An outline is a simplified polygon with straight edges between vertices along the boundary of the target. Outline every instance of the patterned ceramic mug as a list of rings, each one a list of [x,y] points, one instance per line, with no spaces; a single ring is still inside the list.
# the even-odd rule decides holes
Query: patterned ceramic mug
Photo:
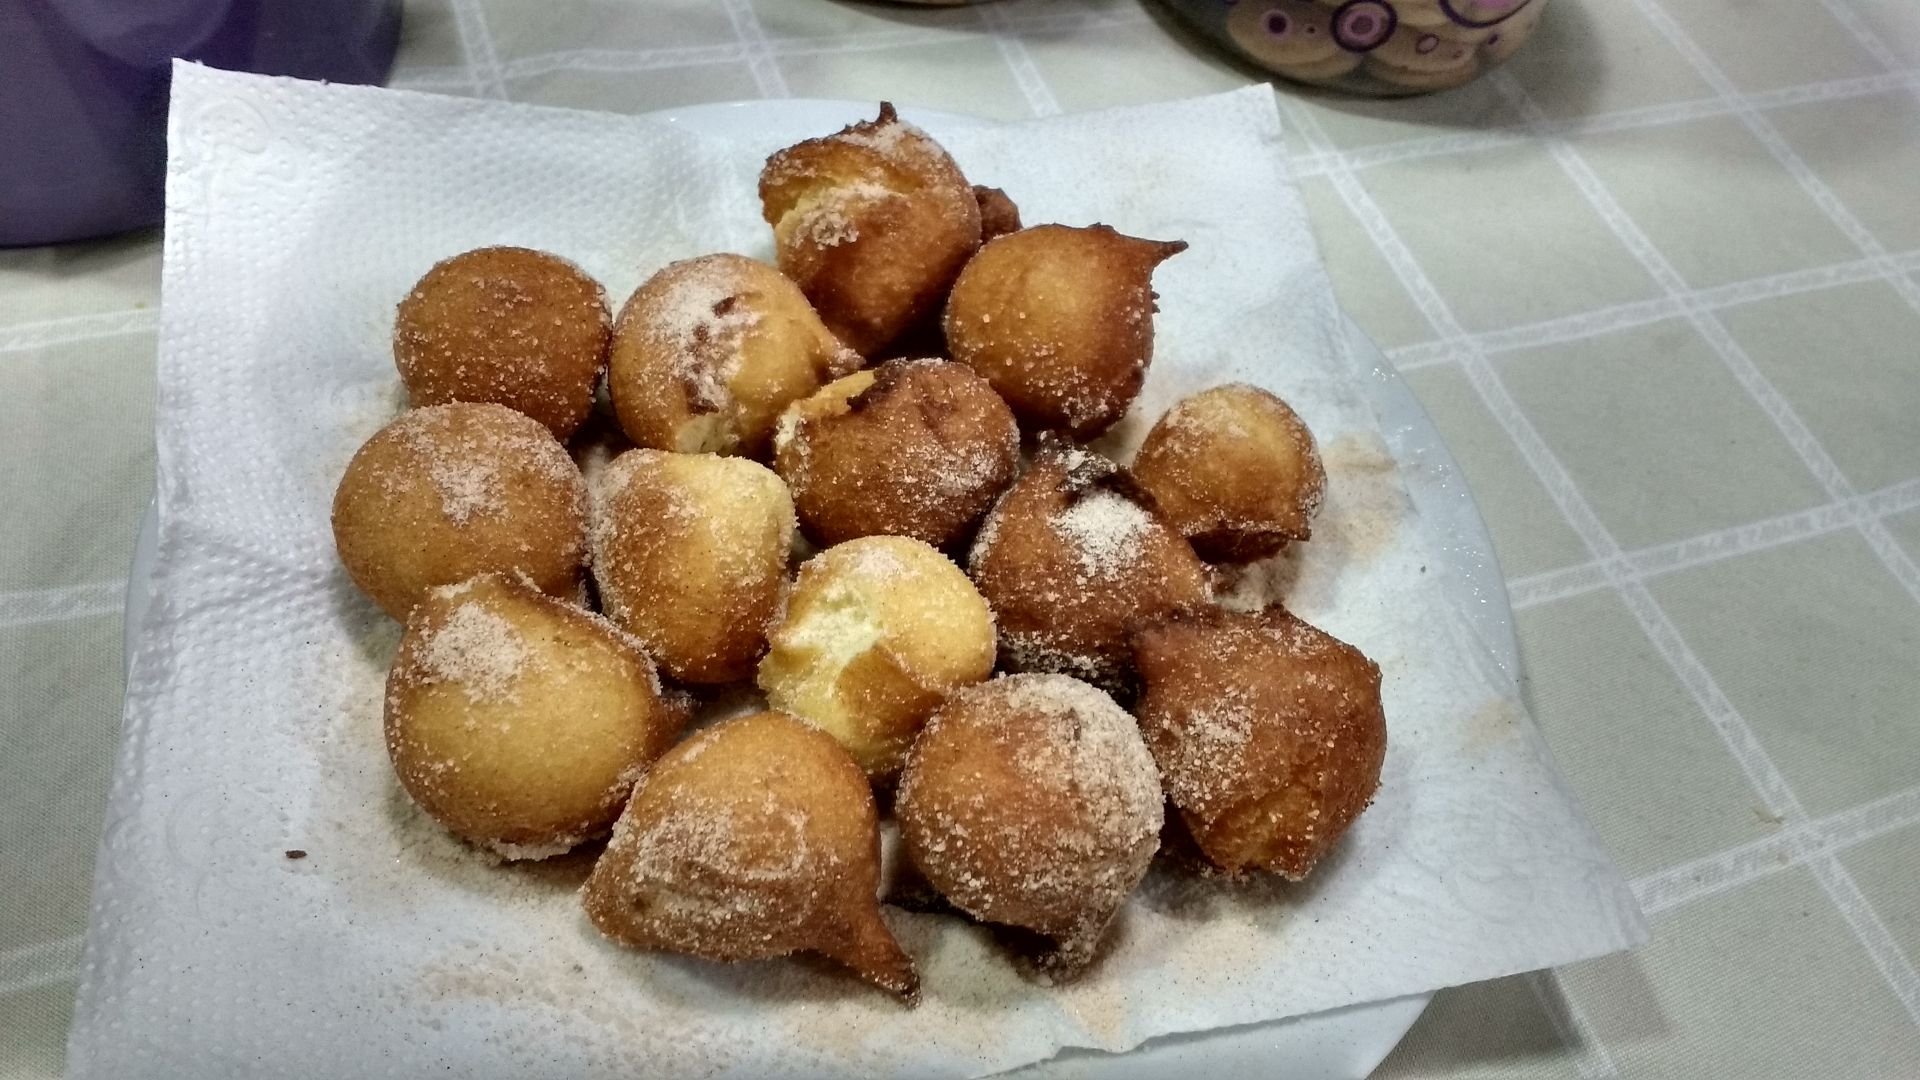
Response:
[[[1532,34],[1548,0],[1160,0],[1195,27],[1255,64],[1291,79],[1374,95],[1407,95],[1462,85],[1512,55]],[[967,0],[908,0],[920,3],[959,4]]]
[[[1512,55],[1532,34],[1548,0],[1162,0],[1190,22],[1260,66],[1292,79],[1370,94],[1412,94],[1462,85]]]

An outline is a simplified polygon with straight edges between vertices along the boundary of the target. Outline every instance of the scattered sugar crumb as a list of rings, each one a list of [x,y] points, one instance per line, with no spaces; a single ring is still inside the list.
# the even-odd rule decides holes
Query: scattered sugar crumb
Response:
[[[478,602],[465,602],[455,607],[442,624],[418,649],[418,669],[429,682],[445,682],[459,686],[474,703],[505,701],[532,654],[518,629],[503,617],[487,610]]]
[[[542,861],[565,854],[584,843],[590,837],[583,835],[561,837],[545,844],[519,844],[500,841],[489,841],[480,845],[487,851],[505,861]]]
[[[1100,490],[1088,494],[1051,518],[1050,526],[1070,543],[1084,580],[1112,580],[1120,576],[1140,555],[1140,544],[1154,524],[1151,515],[1136,503],[1115,492]]]

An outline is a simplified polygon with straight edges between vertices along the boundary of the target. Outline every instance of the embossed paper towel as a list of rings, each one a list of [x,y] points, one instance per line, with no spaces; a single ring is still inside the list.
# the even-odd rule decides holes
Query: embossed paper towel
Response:
[[[623,951],[600,940],[577,910],[578,860],[499,868],[449,839],[412,809],[391,778],[379,738],[380,687],[397,631],[352,590],[334,561],[326,515],[333,484],[353,449],[399,407],[387,341],[394,302],[435,259],[481,244],[524,243],[575,258],[618,298],[666,261],[720,248],[767,255],[753,183],[763,153],[809,132],[772,118],[750,138],[705,138],[672,123],[254,77],[178,66],[173,87],[159,402],[160,547],[151,609],[129,684],[123,751],[104,836],[69,1067],[73,1077],[803,1075],[985,1073],[1044,1058],[1063,1045],[1124,1049],[1152,1036],[1293,1015],[1578,959],[1628,946],[1643,932],[1633,900],[1551,768],[1506,676],[1485,656],[1436,582],[1442,573],[1338,345],[1338,318],[1300,206],[1280,164],[1278,119],[1266,90],[1014,125],[934,124],[974,179],[1008,188],[1031,221],[1109,222],[1125,231],[1192,243],[1160,271],[1159,354],[1135,417],[1110,439],[1120,451],[1173,396],[1231,376],[1261,382],[1293,400],[1321,438],[1334,479],[1316,540],[1255,578],[1382,663],[1391,738],[1381,796],[1307,886],[1221,886],[1156,872],[1120,918],[1110,956],[1081,984],[1053,990],[1022,981],[982,935],[945,918],[888,913],[922,967],[927,1002],[913,1012],[820,965],[787,960],[729,967]]]

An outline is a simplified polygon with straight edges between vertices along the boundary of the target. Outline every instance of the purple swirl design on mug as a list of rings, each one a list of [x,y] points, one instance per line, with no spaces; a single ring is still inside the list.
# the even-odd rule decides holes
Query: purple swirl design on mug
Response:
[[[1389,39],[1397,25],[1398,19],[1396,9],[1381,0],[1349,0],[1334,11],[1332,18],[1332,35],[1337,44],[1350,52],[1366,52],[1378,47]]]
[[[1443,13],[1453,23],[1468,28],[1481,29],[1497,25],[1513,17],[1530,4],[1533,0],[1481,0],[1485,6],[1511,5],[1508,10],[1490,19],[1473,19],[1463,15],[1455,8],[1455,0],[1439,0],[1439,5]]]

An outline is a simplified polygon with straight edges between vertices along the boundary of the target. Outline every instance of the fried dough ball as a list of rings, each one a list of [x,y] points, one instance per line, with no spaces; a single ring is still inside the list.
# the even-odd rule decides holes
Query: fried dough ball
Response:
[[[1145,690],[1135,710],[1172,800],[1205,856],[1230,874],[1252,869],[1276,871],[1290,880],[1302,880],[1367,806],[1378,785],[1387,739],[1379,668],[1356,649],[1275,607],[1253,614],[1208,608],[1178,613],[1136,631],[1132,644]]]
[[[1028,471],[1002,496],[981,527],[969,557],[970,574],[997,616],[1004,667],[1020,671],[1048,671],[1074,675],[1111,690],[1125,687],[1131,666],[1127,643],[1127,622],[1210,600],[1208,570],[1178,533],[1160,517],[1149,499],[1119,467],[1093,453],[1053,440],[1046,440]]]
[[[709,727],[671,750],[647,771],[582,892],[586,913],[604,935],[631,947],[674,951],[716,961],[759,959],[812,950],[844,964],[863,979],[914,1003],[918,998],[918,973],[881,918],[878,901],[880,846],[876,808],[864,776],[832,738],[781,712],[761,712]]]
[[[870,536],[841,543],[811,558],[800,570],[757,677],[772,707],[794,714],[835,737],[870,776],[881,780],[896,775],[913,739],[934,707],[955,687],[981,681],[991,673],[996,655],[993,618],[987,604],[964,574],[940,552],[920,541],[898,536]]]
[[[603,288],[571,262],[544,252],[518,247],[489,247],[466,252],[436,263],[400,303],[392,343],[398,370],[415,407],[461,401],[501,404],[532,417],[565,441],[588,416],[608,352],[610,318]]]
[[[907,855],[926,879],[956,906],[980,920],[1032,930],[1051,941],[1052,951],[1039,958],[1042,971],[1069,978],[1090,963],[1104,930],[1148,867],[1163,823],[1163,798],[1156,766],[1132,718],[1102,691],[1065,675],[1010,675],[957,691],[935,713],[910,753],[894,805]]]
[[[1276,553],[1288,542],[1309,539],[1311,518],[1323,498],[1326,476],[1313,438],[1307,427],[1284,401],[1259,387],[1238,383],[1209,389],[1179,401],[1157,421],[1144,440],[1130,469],[1135,477],[1153,495],[1160,508],[1205,559],[1220,561],[1248,561]]]
[[[391,616],[402,621],[433,586],[455,584],[487,572],[522,572],[541,590],[560,596],[577,596],[586,554],[586,502],[584,482],[566,451],[545,427],[517,411],[495,404],[457,403],[413,409],[386,426],[359,449],[346,468],[332,503],[332,527],[340,559],[355,583]]]
[[[643,448],[625,452],[608,465],[593,495],[593,573],[607,617],[640,640],[665,673],[677,680],[698,685],[749,678],[765,645],[767,629],[778,608],[796,525],[792,503],[784,483],[768,468],[743,458],[661,452]]]
[[[1019,461],[1019,432],[1012,413],[985,381],[965,366],[938,360],[893,361],[840,379],[787,409],[775,434],[775,467],[791,487],[801,522],[815,540],[829,545],[865,535],[886,534],[912,537],[940,547],[960,537],[977,522],[1016,475]]]
[[[709,452],[763,456],[778,416],[789,403],[808,396],[826,382],[858,367],[861,360],[835,340],[794,283],[771,266],[739,255],[714,254],[669,264],[642,284],[625,304],[614,327],[608,389],[621,428],[639,446],[690,453]]]
[[[537,859],[564,852],[612,826],[641,771],[673,741],[685,719],[663,705],[653,667],[635,643],[599,617],[498,574],[433,590],[413,611],[387,681],[384,721],[387,750],[402,786],[423,810],[455,834],[509,859]]]
[[[918,128],[899,120],[891,104],[882,102],[877,120],[855,123],[830,136],[811,139],[776,152],[768,160],[759,179],[764,218],[774,229],[777,265],[802,288],[835,335],[861,355],[873,355],[938,307],[962,266],[981,244],[981,210],[973,190],[947,152]]]
[[[983,243],[999,236],[1018,231],[1022,228],[1018,207],[1002,189],[975,185],[972,189],[980,211],[982,239]]]
[[[1062,430],[1080,440],[1098,435],[1124,414],[1141,387],[1152,353],[1154,299],[1150,279],[1156,265],[1187,247],[1183,241],[1159,242],[1128,237],[1102,224],[1087,228],[1041,225],[1002,236],[983,246],[954,282],[943,323],[952,357],[982,373],[1029,428]]]

